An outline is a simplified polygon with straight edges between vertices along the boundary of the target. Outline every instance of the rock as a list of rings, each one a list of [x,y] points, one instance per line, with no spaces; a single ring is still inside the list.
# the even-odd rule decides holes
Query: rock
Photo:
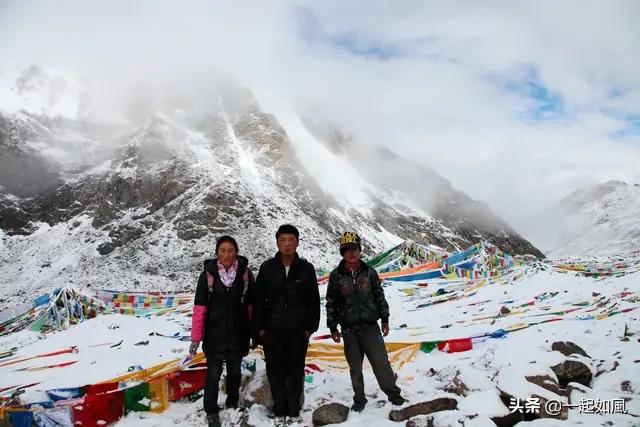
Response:
[[[198,239],[207,235],[209,231],[207,228],[201,225],[194,224],[192,221],[185,221],[176,226],[176,233],[179,238],[183,240],[191,240]]]
[[[625,380],[621,382],[620,387],[623,392],[633,393],[634,391],[631,385],[631,381],[629,380]]]
[[[534,393],[528,399],[519,399],[519,403],[521,410],[514,410],[512,402],[517,400],[511,395],[500,390],[500,398],[505,405],[514,412],[502,417],[495,417],[491,420],[498,426],[513,426],[522,421],[531,421],[540,418],[544,418],[567,419],[568,415],[568,407],[562,405],[559,413],[548,413],[546,407],[548,400],[545,398]],[[566,399],[562,395],[554,394],[553,399],[558,402],[566,403]],[[538,403],[535,406],[529,401]],[[537,380],[537,377],[530,377],[533,378]],[[547,376],[538,376],[544,378]],[[544,384],[546,381],[540,381]]]
[[[569,383],[566,389],[566,395],[569,400],[569,403],[573,404],[575,403],[579,403],[580,399],[584,398],[583,396],[591,390],[589,387],[586,387],[581,384],[572,382],[573,383]]]
[[[574,360],[567,360],[562,363],[554,366],[551,368],[558,378],[559,385],[564,389],[571,382],[576,382],[589,387],[593,375],[589,367],[581,362]]]
[[[559,413],[549,413],[547,410],[547,404],[548,400],[540,396],[534,394],[533,397],[539,399],[540,403],[540,409],[537,415],[541,418],[552,418],[556,419],[565,420],[568,418],[568,414],[569,408],[563,404],[560,409]],[[557,399],[554,399],[556,402],[561,401],[559,396]]]
[[[149,213],[148,211],[144,211],[132,215],[131,218],[134,220],[138,220],[142,219],[148,215],[149,215]]]
[[[107,255],[114,251],[116,247],[112,242],[107,242],[100,244],[97,248],[98,253],[101,255]]]
[[[265,381],[259,388],[254,391],[253,395],[255,403],[260,404],[268,408],[272,408],[273,404],[273,401],[270,389],[269,383]]]
[[[511,313],[511,310],[505,306],[502,306],[500,310],[500,314],[502,315],[506,315]]]
[[[494,417],[490,419],[499,427],[512,427],[518,423],[524,421],[531,421],[537,418],[537,417],[530,413],[526,413],[517,411],[511,413],[500,417]],[[502,390],[498,389],[500,393],[500,399],[507,408],[510,408],[510,404],[514,397],[507,393]]]
[[[495,426],[495,424],[490,418],[474,414],[466,414],[464,411],[456,410],[450,411],[442,411],[425,416],[418,416],[407,421],[405,425],[407,427],[431,427],[472,426],[479,426],[488,427]]]
[[[256,372],[251,378],[246,386],[243,390],[243,393],[245,397],[245,401],[250,404],[259,404],[269,409],[271,409],[273,405],[273,401],[268,380],[264,369],[262,370],[256,370]]]
[[[467,396],[469,389],[462,381],[460,378],[460,373],[461,372],[457,371],[450,383],[445,386],[442,390],[446,392],[458,395],[463,397]]]
[[[515,412],[501,417],[494,417],[490,419],[499,427],[512,427],[517,424],[526,420],[524,413]]]
[[[398,422],[407,420],[418,415],[426,415],[440,411],[457,409],[458,403],[456,399],[450,398],[439,398],[437,399],[416,404],[400,409],[391,411],[389,417],[390,420]]]
[[[0,228],[8,235],[27,235],[32,233],[36,228],[30,225],[31,223],[28,214],[13,206],[8,206],[3,204],[4,200],[2,200],[3,195],[0,194]]]
[[[428,417],[426,418],[420,418],[412,419],[406,422],[405,426],[408,427],[434,427],[434,421],[432,417]]]
[[[143,271],[152,275],[158,275],[158,272],[159,270],[157,265],[144,265],[146,266],[142,267],[142,271]]]
[[[552,343],[552,350],[558,351],[564,355],[569,356],[573,354],[578,354],[590,358],[586,352],[580,347],[574,343],[569,341],[564,342],[562,341]]]
[[[554,393],[559,395],[563,394],[556,380],[548,375],[540,375],[536,376],[526,376],[526,380],[541,387]]]
[[[144,233],[144,229],[137,227],[129,225],[125,225],[113,229],[107,234],[117,246],[122,246],[131,241],[139,239]]]
[[[314,410],[312,417],[313,426],[323,426],[333,424],[338,424],[346,421],[349,414],[349,409],[347,406],[337,403],[330,403],[321,406]]]

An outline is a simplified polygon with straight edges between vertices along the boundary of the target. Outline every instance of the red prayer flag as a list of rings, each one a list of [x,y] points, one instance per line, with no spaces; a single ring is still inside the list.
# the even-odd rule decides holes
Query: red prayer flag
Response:
[[[167,377],[169,384],[169,401],[175,401],[191,394],[195,393],[204,388],[207,369],[205,368],[198,368],[196,369],[187,369],[170,373]]]

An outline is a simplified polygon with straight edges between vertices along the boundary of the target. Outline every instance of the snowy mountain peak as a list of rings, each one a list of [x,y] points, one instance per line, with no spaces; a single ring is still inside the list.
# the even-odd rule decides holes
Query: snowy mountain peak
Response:
[[[183,102],[178,108],[170,105],[116,125],[107,121],[56,119],[33,115],[25,121],[14,115],[12,121],[0,117],[0,159],[15,165],[18,159],[4,143],[16,120],[34,131],[21,134],[19,143],[35,147],[27,159],[33,163],[52,164],[51,176],[35,178],[28,168],[20,167],[9,174],[0,174],[0,214],[6,250],[2,254],[2,280],[14,283],[33,283],[34,288],[67,284],[89,284],[108,276],[111,288],[144,287],[173,289],[201,267],[202,258],[210,256],[214,241],[222,233],[236,236],[244,254],[256,263],[275,251],[274,232],[281,223],[294,223],[301,231],[300,253],[312,259],[317,267],[330,267],[340,258],[335,239],[343,230],[355,230],[363,237],[365,254],[370,255],[407,239],[458,251],[484,239],[511,253],[542,254],[481,204],[452,189],[446,180],[399,156],[388,158],[374,147],[356,147],[352,139],[340,153],[331,149],[319,134],[310,129],[291,106],[271,95],[254,97],[247,91],[232,87],[191,106]],[[38,275],[39,267],[60,256],[75,260],[73,271],[65,265],[45,276]],[[427,198],[441,198],[443,202],[432,214],[422,199],[424,188],[437,188]],[[35,182],[31,189],[20,191],[29,179]],[[20,182],[10,181],[20,171]],[[39,126],[48,131],[36,132]]]
[[[607,182],[576,190],[553,206],[537,218],[530,236],[539,236],[538,244],[551,254],[555,256],[582,255],[608,255],[640,248],[640,185],[611,180]]]
[[[573,206],[575,208],[580,208],[592,203],[599,203],[604,199],[612,198],[617,199],[624,197],[634,186],[628,184],[624,182],[616,180],[611,180],[604,183],[594,185],[589,187],[578,189],[565,198],[561,204],[565,204]]]

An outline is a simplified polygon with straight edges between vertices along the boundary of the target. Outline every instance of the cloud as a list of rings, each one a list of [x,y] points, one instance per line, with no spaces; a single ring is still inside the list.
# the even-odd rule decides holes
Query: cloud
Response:
[[[0,56],[6,60],[68,68],[89,75],[105,93],[114,88],[127,88],[130,81],[196,85],[221,72],[252,88],[276,93],[302,110],[312,107],[354,134],[362,142],[384,145],[431,167],[474,198],[484,200],[516,227],[528,221],[529,216],[579,187],[611,179],[639,182],[640,52],[636,42],[640,39],[640,6],[636,1],[592,2],[577,1],[542,5],[538,2],[446,3],[364,1],[344,2],[190,2],[185,4],[165,1],[109,2],[4,2],[0,14]]]

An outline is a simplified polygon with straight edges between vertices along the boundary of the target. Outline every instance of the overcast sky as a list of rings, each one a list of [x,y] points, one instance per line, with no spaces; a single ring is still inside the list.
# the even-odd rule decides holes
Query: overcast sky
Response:
[[[337,122],[363,142],[385,145],[429,166],[471,196],[489,203],[498,214],[519,227],[524,219],[581,186],[614,179],[640,183],[640,1],[511,2],[335,1],[261,2],[57,1],[0,1],[0,61],[27,64],[34,63],[89,75],[104,88],[126,80],[165,79],[191,80],[214,69],[224,71],[251,88],[275,92],[302,108],[312,106]]]

